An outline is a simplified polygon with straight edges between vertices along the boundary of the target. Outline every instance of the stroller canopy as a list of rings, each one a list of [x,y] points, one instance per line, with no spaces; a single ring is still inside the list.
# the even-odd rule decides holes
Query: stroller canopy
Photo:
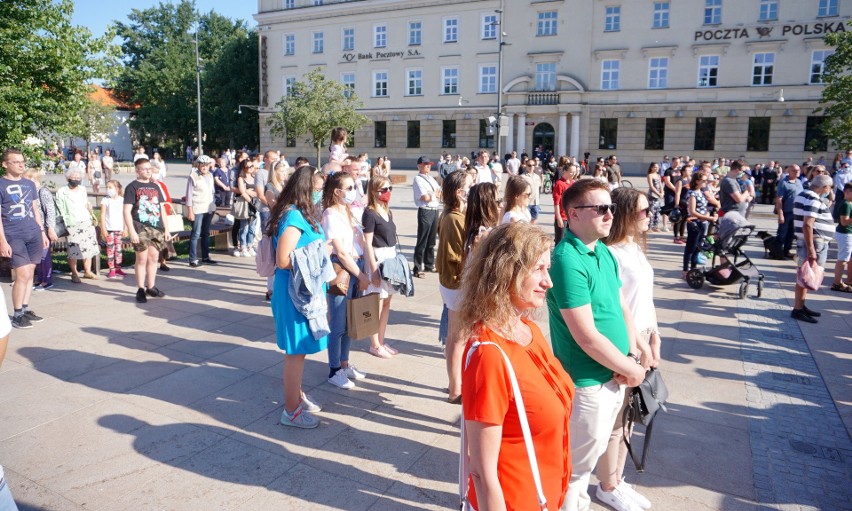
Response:
[[[718,241],[723,247],[727,247],[734,235],[738,233],[742,229],[753,229],[756,227],[748,221],[743,215],[735,211],[731,211],[724,214],[719,222],[718,237]]]

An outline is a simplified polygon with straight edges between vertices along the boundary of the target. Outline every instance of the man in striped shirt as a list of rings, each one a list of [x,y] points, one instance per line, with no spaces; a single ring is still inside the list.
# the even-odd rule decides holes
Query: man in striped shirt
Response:
[[[816,261],[819,266],[824,266],[827,258],[828,244],[833,237],[834,223],[827,205],[823,200],[821,196],[827,196],[832,186],[832,178],[826,175],[818,175],[811,181],[809,189],[804,191],[797,196],[794,203],[794,225],[797,241],[798,265],[802,265],[810,261]],[[817,318],[821,313],[808,309],[805,305],[807,290],[797,284],[795,290],[795,303],[791,315],[795,319],[811,323],[817,323]]]

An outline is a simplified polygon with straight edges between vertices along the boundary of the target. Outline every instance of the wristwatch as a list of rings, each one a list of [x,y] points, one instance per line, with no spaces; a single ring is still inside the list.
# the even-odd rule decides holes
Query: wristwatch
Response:
[[[629,353],[625,356],[632,358],[638,365],[641,365],[641,358],[637,355],[633,353]]]

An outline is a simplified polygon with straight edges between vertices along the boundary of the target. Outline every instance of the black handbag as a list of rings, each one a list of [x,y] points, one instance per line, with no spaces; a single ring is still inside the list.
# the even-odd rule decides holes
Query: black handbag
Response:
[[[624,429],[624,440],[638,473],[644,471],[649,450],[652,431],[655,417],[660,410],[667,412],[665,404],[668,398],[668,390],[663,380],[659,369],[652,368],[647,371],[644,381],[637,387],[632,388],[628,404],[624,411],[623,421]],[[637,459],[630,441],[630,435],[636,422],[646,425],[644,442],[641,459]]]
[[[57,238],[61,238],[66,237],[70,234],[66,226],[63,218],[61,215],[57,214],[55,218],[54,231],[57,237]]]

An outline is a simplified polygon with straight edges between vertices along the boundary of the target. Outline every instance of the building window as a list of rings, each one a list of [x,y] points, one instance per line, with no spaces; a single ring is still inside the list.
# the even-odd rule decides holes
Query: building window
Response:
[[[827,151],[828,143],[828,138],[822,130],[822,124],[824,121],[824,117],[818,116],[810,116],[807,118],[804,150],[812,152],[823,151]]]
[[[324,32],[313,32],[313,54],[320,54],[324,52]]]
[[[295,0],[284,0],[284,4],[283,8],[286,9],[291,9],[295,8]]]
[[[484,119],[480,119],[479,128],[479,148],[493,148],[495,143],[495,136],[491,133],[493,133],[493,128],[489,126],[488,120]]]
[[[775,55],[774,53],[757,53],[754,55],[753,76],[753,80],[752,85],[771,85],[772,83]]]
[[[283,87],[282,92],[284,97],[287,97],[291,95],[293,86],[296,80],[296,76],[285,76],[283,80]]]
[[[420,148],[420,121],[407,121],[407,148]]]
[[[378,148],[382,148],[386,147],[387,133],[387,121],[375,121],[374,126],[374,147]]]
[[[601,90],[617,90],[619,87],[619,78],[620,60],[603,60],[601,64],[602,73],[601,74]]]
[[[670,6],[669,2],[655,2],[654,4],[652,28],[658,29],[659,28],[669,28]]]
[[[457,67],[446,67],[442,69],[442,94],[458,94],[459,68]]]
[[[356,74],[353,72],[341,73],[341,82],[344,87],[344,95],[349,99],[355,91],[355,78]]]
[[[479,93],[497,93],[497,66],[494,64],[486,64],[479,67]]]
[[[605,32],[609,32],[620,31],[620,6],[607,6],[605,9]]]
[[[827,50],[817,50],[812,53],[812,57],[810,71],[810,77],[809,84],[822,84],[823,82],[822,75],[825,69],[824,62],[826,58],[834,52]]]
[[[442,120],[442,148],[456,148],[456,120]]]
[[[556,63],[551,62],[549,63],[540,63],[536,64],[535,87],[536,91],[556,91]]]
[[[759,20],[763,21],[778,20],[778,0],[761,0],[759,10]]]
[[[652,57],[649,62],[649,75],[648,88],[653,89],[661,89],[667,87],[668,65],[668,57]]]
[[[599,137],[599,149],[617,149],[618,119],[610,119],[600,118]]]
[[[645,139],[645,150],[664,150],[665,128],[665,118],[646,118]]]
[[[716,117],[700,117],[696,119],[695,129],[694,150],[714,150],[715,145]]]
[[[722,0],[705,0],[704,17],[704,25],[717,25],[721,23]]]
[[[444,20],[444,24],[443,43],[453,43],[458,41],[458,34],[459,22],[458,18],[448,18]]]
[[[769,151],[770,121],[770,117],[750,117],[749,120],[747,142],[747,151],[764,152]]]
[[[355,28],[344,28],[342,32],[342,51],[351,51],[355,49]]]
[[[407,80],[406,95],[411,96],[418,96],[422,95],[422,81],[423,71],[420,69],[414,69],[410,70],[407,70]]]
[[[374,48],[385,48],[387,45],[387,26],[383,24],[379,25],[374,25]]]
[[[373,97],[388,97],[388,71],[373,71]]]
[[[323,0],[313,0],[313,5],[315,6],[319,6],[323,5]]]
[[[557,35],[557,12],[555,11],[538,12],[537,31],[537,36],[553,36]]]
[[[818,17],[831,16],[838,16],[838,0],[819,0],[818,13]]]
[[[699,58],[698,79],[698,87],[716,87],[718,83],[719,55],[704,55]]]
[[[422,41],[422,22],[418,21],[414,21],[408,23],[408,45],[421,45]]]
[[[497,35],[497,18],[496,14],[487,14],[482,16],[481,39],[496,39]]]
[[[295,54],[295,34],[284,34],[284,56],[290,56]]]

